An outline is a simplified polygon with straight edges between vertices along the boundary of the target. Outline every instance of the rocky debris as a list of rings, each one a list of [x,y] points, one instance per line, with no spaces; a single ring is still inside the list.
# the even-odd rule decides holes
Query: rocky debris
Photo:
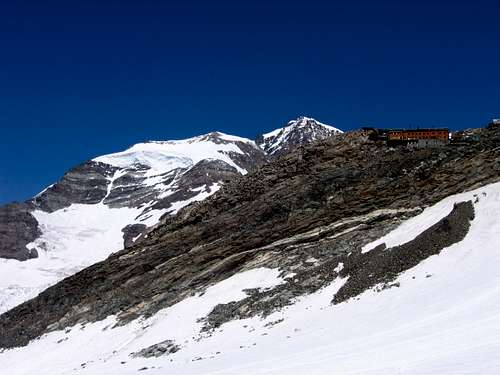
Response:
[[[224,185],[218,193],[203,202],[189,206],[148,233],[148,237],[107,259],[63,280],[34,298],[0,316],[0,347],[10,347],[22,345],[48,331],[69,327],[77,323],[100,320],[115,313],[123,323],[142,316],[148,316],[243,270],[268,264],[283,268],[283,272],[298,274],[277,287],[281,292],[270,295],[270,306],[284,304],[292,298],[320,287],[340,273],[356,270],[347,264],[346,254],[383,235],[402,219],[416,213],[418,209],[433,204],[447,196],[500,180],[500,130],[482,130],[480,141],[468,147],[448,147],[410,151],[398,148],[390,149],[369,141],[360,133],[354,132],[336,136],[292,152],[246,176],[239,177]],[[342,229],[333,225],[349,218],[367,217],[376,212],[401,212],[395,216],[376,216],[372,222],[361,222],[357,225],[346,224]],[[265,304],[260,298],[249,304]],[[292,246],[300,259],[293,258]],[[319,272],[313,267],[323,267],[325,272]],[[246,314],[237,305],[238,314]],[[340,261],[346,263],[343,270],[339,265]],[[256,310],[265,311],[264,305]],[[307,262],[312,257],[318,261]],[[273,293],[265,290],[258,293]]]
[[[152,345],[137,352],[131,354],[131,357],[141,357],[145,358],[158,357],[166,355],[172,354],[180,350],[180,346],[176,344],[173,340],[165,340],[165,341]]]
[[[451,213],[407,243],[388,249],[383,246],[379,246],[363,254],[359,250],[352,253],[343,260],[344,266],[339,275],[343,278],[349,277],[334,297],[333,302],[337,304],[347,300],[378,284],[388,285],[397,278],[400,273],[417,265],[423,260],[433,255],[439,254],[441,250],[463,240],[470,228],[470,222],[474,217],[474,208],[472,202],[463,202],[455,205]]]
[[[264,325],[265,328],[271,328],[284,321],[284,319],[282,318],[280,319],[278,319],[274,321],[269,322]]]
[[[14,203],[0,207],[0,258],[24,260],[38,257],[36,249],[29,250],[26,246],[37,238],[40,234],[37,220],[31,214],[31,208],[28,204],[20,203]]]
[[[259,262],[260,266],[279,268],[286,279],[285,283],[268,290],[247,290],[248,297],[241,300],[217,305],[204,320],[203,331],[210,331],[231,320],[248,318],[258,315],[265,317],[277,310],[291,304],[296,297],[312,293],[331,282],[338,276],[344,278],[348,277],[347,281],[334,297],[333,302],[339,303],[356,296],[368,289],[381,284],[379,291],[393,287],[399,287],[399,283],[392,283],[401,272],[413,267],[430,256],[437,254],[444,248],[461,241],[467,233],[474,215],[474,209],[471,202],[464,202],[456,205],[450,214],[406,244],[389,249],[381,245],[367,253],[362,254],[359,238],[380,238],[387,229],[395,227],[395,223],[403,221],[404,215],[394,222],[395,215],[392,219],[392,223],[383,230],[372,223],[364,223],[364,228],[360,228],[359,221],[347,220],[351,226],[338,231],[334,241],[327,237],[319,244],[316,239],[306,236],[301,237],[310,239],[308,243],[303,243],[283,249],[283,253],[288,255],[273,254],[273,261],[277,264],[270,264],[266,262]],[[387,218],[378,217],[380,221],[388,225]],[[287,279],[286,274],[293,271],[293,276]],[[321,228],[318,232],[327,232],[328,228]],[[321,248],[329,250],[321,253]],[[336,223],[335,227],[339,229],[340,225]],[[306,263],[314,264],[309,267]],[[342,268],[337,267],[342,263]]]

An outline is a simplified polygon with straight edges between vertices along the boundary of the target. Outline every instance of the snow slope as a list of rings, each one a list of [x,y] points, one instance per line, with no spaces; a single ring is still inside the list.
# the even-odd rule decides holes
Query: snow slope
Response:
[[[370,290],[351,300],[337,305],[331,305],[331,298],[346,280],[338,279],[315,294],[298,299],[295,304],[264,319],[254,318],[226,323],[212,334],[200,333],[200,320],[217,304],[240,299],[245,297],[244,288],[271,287],[282,282],[278,270],[256,269],[235,275],[208,289],[206,293],[188,298],[148,319],[135,321],[125,326],[112,328],[116,318],[48,334],[24,347],[0,352],[1,369],[9,374],[96,374],[103,375],[134,374],[141,370],[148,374],[253,374],[308,374],[370,374],[500,374],[500,270],[500,182],[465,193],[449,197],[398,227],[383,239],[391,244],[405,242],[448,213],[452,203],[468,200],[474,201],[475,217],[464,240],[447,248],[399,276],[400,286],[380,291]],[[178,352],[158,358],[132,358],[129,354],[168,339],[182,346]],[[407,228],[415,228],[410,234]]]
[[[94,205],[75,204],[67,208],[50,213],[38,210],[33,213],[38,222],[43,235],[27,246],[37,250],[39,257],[22,262],[15,260],[0,259],[0,313],[1,313],[34,296],[47,287],[76,272],[92,264],[105,259],[108,255],[123,248],[123,234],[121,229],[127,225],[135,222],[135,218],[141,213],[141,209],[128,208],[112,209],[102,203]],[[152,225],[158,220],[162,212],[158,211],[146,221]]]

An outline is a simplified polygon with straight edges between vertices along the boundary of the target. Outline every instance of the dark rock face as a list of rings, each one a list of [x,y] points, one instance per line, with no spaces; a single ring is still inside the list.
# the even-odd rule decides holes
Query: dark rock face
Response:
[[[196,196],[202,191],[209,191],[212,184],[222,184],[241,175],[235,168],[220,160],[202,160],[190,169],[180,177],[174,188],[175,192],[171,195],[163,199],[159,199],[152,207],[154,209],[171,208],[173,203],[188,200]]]
[[[234,143],[243,153],[230,152],[226,154],[240,167],[248,171],[252,171],[259,166],[267,162],[267,156],[264,150],[249,143],[237,140],[228,140],[223,137],[220,132],[213,132],[208,134],[202,139],[211,141],[217,144],[227,144]]]
[[[40,234],[38,227],[38,223],[34,217],[30,213],[31,209],[30,205],[21,203],[15,203],[0,207],[0,258],[24,260],[38,257],[36,250],[29,250],[26,245],[35,240]]]
[[[138,243],[64,280],[43,292],[37,297],[0,316],[0,348],[24,345],[45,332],[70,326],[76,323],[99,320],[117,313],[121,322],[152,314],[243,270],[261,266],[278,267],[285,273],[296,272],[296,276],[276,290],[249,292],[248,304],[255,307],[254,314],[285,305],[292,297],[313,291],[340,272],[347,272],[352,276],[369,259],[379,253],[381,266],[386,272],[376,277],[382,282],[392,279],[393,275],[415,264],[413,258],[397,267],[399,249],[390,249],[388,253],[378,250],[359,256],[359,261],[349,264],[346,257],[349,252],[356,253],[364,245],[383,235],[407,218],[418,213],[421,208],[433,204],[447,196],[500,180],[500,130],[481,130],[481,141],[468,147],[449,147],[420,150],[390,149],[367,140],[363,133],[350,133],[330,138],[286,155],[246,176],[240,177],[223,186],[219,192],[201,203],[188,206],[156,228]],[[433,240],[424,248],[412,243],[400,251],[418,253],[417,261],[446,245],[447,233],[454,242],[462,237],[472,216],[470,208],[466,202],[424,237]],[[373,284],[359,276],[359,283],[348,286],[338,299],[345,300],[363,288]],[[235,317],[245,313],[236,305],[231,305],[236,311]],[[210,324],[217,325],[222,318],[208,318]],[[266,304],[258,295],[269,296],[272,303]],[[336,267],[341,262],[347,264],[344,271]]]
[[[87,162],[74,168],[65,174],[61,180],[34,198],[31,202],[35,207],[47,212],[52,212],[69,206],[74,203],[89,204],[93,204],[101,202],[106,197],[109,180],[113,175],[117,168],[109,165],[92,161]]]
[[[161,191],[157,190],[154,185],[145,184],[146,179],[145,175],[148,171],[148,167],[137,165],[125,170],[125,174],[113,181],[110,191],[103,203],[112,208],[133,207],[140,207],[152,201],[158,201]],[[158,184],[163,184],[168,185],[173,183],[187,170],[184,168],[177,168],[158,176]]]
[[[240,167],[250,172],[254,170],[258,167],[266,163],[268,160],[266,153],[262,150],[247,143],[241,142],[235,142],[238,146],[245,154],[241,154],[232,152],[228,154],[235,163]]]

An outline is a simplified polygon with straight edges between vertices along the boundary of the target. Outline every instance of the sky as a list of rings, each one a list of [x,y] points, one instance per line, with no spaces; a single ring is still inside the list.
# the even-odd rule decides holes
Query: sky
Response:
[[[425,126],[444,126],[454,129],[484,126],[492,117],[500,117],[500,3],[492,1],[272,1],[167,1],[48,1],[4,1],[0,6],[0,204],[26,200],[57,180],[70,168],[96,156],[122,150],[135,143],[148,140],[182,139],[216,130],[251,138],[284,125],[291,119],[304,114],[347,131],[368,125],[382,127]]]

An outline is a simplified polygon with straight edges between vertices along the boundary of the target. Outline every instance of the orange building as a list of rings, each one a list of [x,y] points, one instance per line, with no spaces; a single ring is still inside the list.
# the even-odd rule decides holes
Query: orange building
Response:
[[[398,129],[388,130],[388,141],[406,141],[423,140],[432,139],[439,140],[445,143],[449,142],[449,129],[444,128],[434,129]]]

